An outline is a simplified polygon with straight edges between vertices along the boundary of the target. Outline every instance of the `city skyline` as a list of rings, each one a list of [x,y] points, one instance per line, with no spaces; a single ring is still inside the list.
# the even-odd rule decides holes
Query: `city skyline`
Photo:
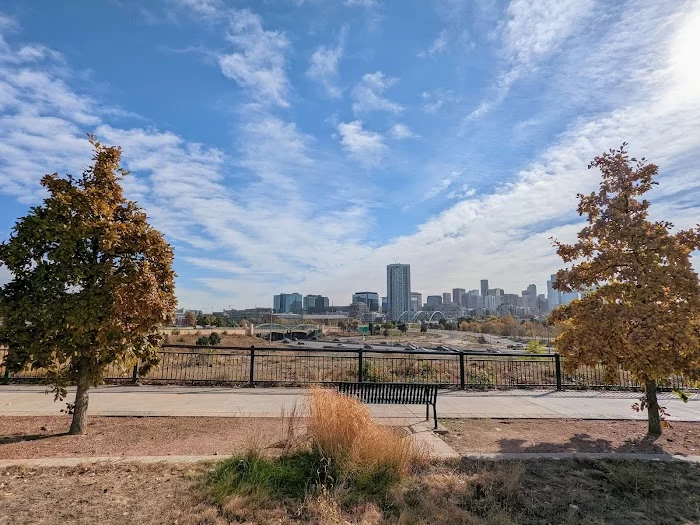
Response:
[[[549,239],[573,242],[583,222],[576,213],[577,195],[597,189],[601,173],[586,168],[595,156],[628,141],[630,154],[659,164],[658,184],[649,194],[651,220],[670,220],[679,228],[693,227],[700,215],[700,182],[694,169],[700,162],[700,75],[694,50],[700,48],[700,6],[697,2],[628,0],[606,4],[604,18],[600,2],[568,0],[553,3],[540,0],[391,2],[379,0],[256,2],[249,0],[124,0],[95,3],[86,9],[78,2],[4,2],[0,14],[0,146],[0,240],[8,239],[15,221],[43,198],[39,178],[48,173],[78,173],[90,162],[91,150],[84,134],[92,132],[106,145],[121,145],[128,175],[123,182],[126,197],[137,201],[175,250],[176,294],[182,307],[212,310],[267,305],[280,290],[317,293],[344,305],[355,290],[384,290],[383,268],[395,261],[410,261],[413,289],[425,297],[457,288],[480,289],[479,280],[488,275],[492,286],[519,294],[530,283],[545,291],[547,277],[563,266]],[[0,284],[11,278],[5,267],[0,267]]]

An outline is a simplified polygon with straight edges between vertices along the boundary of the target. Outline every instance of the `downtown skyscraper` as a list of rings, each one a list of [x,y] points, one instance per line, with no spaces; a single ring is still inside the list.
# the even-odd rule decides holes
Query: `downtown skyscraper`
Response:
[[[391,264],[387,266],[387,285],[388,315],[389,319],[398,320],[402,313],[411,310],[411,295],[410,264]]]

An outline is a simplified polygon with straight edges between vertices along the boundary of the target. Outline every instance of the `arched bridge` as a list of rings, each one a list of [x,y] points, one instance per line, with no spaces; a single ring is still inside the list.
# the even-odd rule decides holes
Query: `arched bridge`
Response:
[[[411,322],[424,321],[430,324],[437,321],[441,318],[444,319],[448,319],[443,312],[437,311],[430,312],[428,311],[422,311],[416,312],[404,311],[399,317],[398,321]]]

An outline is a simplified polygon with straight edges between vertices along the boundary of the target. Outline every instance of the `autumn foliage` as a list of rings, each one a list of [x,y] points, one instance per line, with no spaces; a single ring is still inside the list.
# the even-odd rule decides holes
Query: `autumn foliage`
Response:
[[[93,163],[78,177],[54,174],[43,176],[41,183],[48,194],[42,205],[31,208],[29,214],[18,221],[9,240],[0,245],[0,262],[12,272],[12,280],[0,290],[0,315],[4,322],[0,335],[0,343],[10,347],[5,360],[9,371],[18,371],[27,366],[46,369],[59,397],[65,396],[66,384],[78,384],[71,433],[82,433],[85,427],[89,388],[101,381],[106,367],[113,364],[127,366],[139,360],[146,369],[157,361],[156,351],[162,340],[158,328],[172,321],[176,302],[174,294],[173,251],[160,233],[149,225],[146,214],[133,202],[125,199],[119,181],[128,173],[120,167],[121,149],[105,146],[90,137],[94,150]]]
[[[700,227],[673,232],[673,225],[665,221],[648,220],[649,201],[641,197],[656,185],[657,166],[629,157],[624,143],[621,148],[596,157],[590,166],[601,169],[602,179],[598,192],[579,196],[578,214],[586,217],[587,225],[580,231],[574,244],[555,242],[558,254],[570,267],[557,273],[556,288],[562,291],[580,290],[586,292],[581,299],[555,309],[550,318],[566,330],[555,341],[567,367],[602,364],[610,374],[616,374],[619,368],[629,371],[646,388],[643,403],[648,409],[649,433],[657,434],[661,432],[656,390],[673,375],[681,375],[690,381],[700,379],[700,284],[690,262],[690,254],[700,247]]]

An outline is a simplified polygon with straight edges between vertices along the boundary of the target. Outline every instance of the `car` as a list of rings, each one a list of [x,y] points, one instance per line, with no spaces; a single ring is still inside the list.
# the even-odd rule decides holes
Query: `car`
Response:
[[[441,350],[446,351],[450,349],[448,346],[444,345],[441,344],[436,347],[437,350]]]
[[[340,342],[340,339],[336,338],[335,338],[331,340],[333,341],[331,342]]]
[[[373,348],[372,345],[368,344],[364,344],[363,347],[365,349],[371,349]]]
[[[340,347],[345,347],[345,345],[341,343],[339,343],[335,346]]]
[[[299,341],[298,340],[297,345],[303,345],[306,344],[302,341]]]
[[[287,343],[291,343],[291,340],[287,338],[283,338],[281,341],[281,342],[286,344]]]
[[[386,341],[382,341],[378,343],[381,345],[382,345],[386,346],[388,343]]]

